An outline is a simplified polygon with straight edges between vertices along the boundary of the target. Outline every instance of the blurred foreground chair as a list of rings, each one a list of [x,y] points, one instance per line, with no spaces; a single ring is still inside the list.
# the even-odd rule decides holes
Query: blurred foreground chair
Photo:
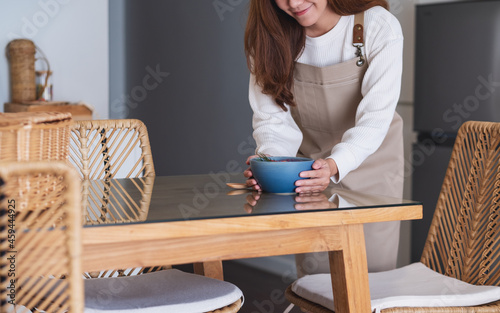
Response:
[[[424,249],[420,262],[390,271],[369,274],[372,310],[376,312],[391,313],[432,313],[500,312],[500,142],[500,123],[478,122],[465,122],[460,129],[453,150]],[[315,274],[298,279],[286,290],[286,296],[289,301],[310,312],[331,313],[333,309],[332,287],[330,274]]]
[[[237,287],[230,283],[176,270],[167,270],[135,276],[87,279],[82,279],[80,262],[81,248],[81,213],[80,180],[74,170],[63,162],[0,162],[0,169],[0,277],[2,278],[0,288],[0,312],[12,312],[21,313],[36,309],[41,312],[85,312],[89,313],[106,312],[175,312],[182,313],[211,312],[224,313],[237,312],[242,305],[243,295]]]
[[[80,182],[75,171],[62,161],[39,162],[0,162],[0,269],[1,285],[0,312],[31,312],[18,306],[13,310],[14,305],[22,305],[26,308],[37,308],[46,312],[83,312],[83,282],[80,263],[81,248],[80,239],[81,223],[80,202]],[[53,279],[60,276],[66,279]]]
[[[47,112],[32,112],[0,113],[0,161],[32,161],[55,160],[66,160],[68,157],[68,149],[70,130],[72,123],[72,118],[70,113]]]

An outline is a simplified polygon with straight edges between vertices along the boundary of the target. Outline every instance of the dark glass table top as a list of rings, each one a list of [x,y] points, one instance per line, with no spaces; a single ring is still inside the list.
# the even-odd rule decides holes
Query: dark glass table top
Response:
[[[129,223],[148,223],[204,219],[241,217],[253,215],[294,214],[305,212],[336,210],[353,210],[393,206],[400,207],[403,211],[405,206],[421,205],[421,202],[377,195],[372,195],[338,188],[333,183],[322,193],[309,195],[305,194],[279,194],[259,193],[246,190],[236,190],[226,186],[226,182],[243,182],[245,177],[240,173],[226,173],[220,172],[206,175],[162,176],[127,179],[119,179],[84,181],[83,186],[85,213],[85,226],[92,226]]]

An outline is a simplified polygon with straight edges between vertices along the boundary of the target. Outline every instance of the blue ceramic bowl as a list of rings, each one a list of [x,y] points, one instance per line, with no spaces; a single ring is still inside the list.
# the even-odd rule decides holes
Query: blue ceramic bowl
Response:
[[[269,157],[272,161],[264,161],[259,158],[254,158],[250,160],[250,166],[254,177],[264,192],[275,193],[295,193],[295,182],[300,179],[299,173],[303,171],[311,170],[314,160],[309,158],[295,157]]]

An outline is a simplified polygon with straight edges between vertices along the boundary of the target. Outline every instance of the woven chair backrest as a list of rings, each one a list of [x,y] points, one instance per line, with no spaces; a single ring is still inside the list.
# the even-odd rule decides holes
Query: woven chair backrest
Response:
[[[80,201],[80,180],[75,170],[62,161],[40,162],[0,162],[0,248],[1,258],[0,262],[1,294],[0,312],[12,312],[12,307],[21,305],[29,309],[37,308],[41,312],[83,312],[83,283],[80,264],[81,248],[80,234],[81,226]],[[30,312],[18,307],[16,312]]]
[[[499,208],[500,194],[500,123],[470,121],[463,124],[459,130],[439,197],[432,222],[421,259],[424,264],[436,271],[475,285],[500,285],[500,212]]]
[[[149,139],[146,127],[143,122],[133,119],[123,119],[119,120],[105,120],[75,121],[71,130],[69,160],[79,171],[83,179],[128,178],[154,176],[155,174]]]
[[[69,162],[78,169],[83,180],[83,193],[82,201],[84,224],[101,224],[120,223],[143,220],[147,216],[155,172],[148,133],[145,125],[142,121],[135,119],[119,119],[115,120],[104,120],[74,121],[71,132],[69,155]],[[121,269],[104,269],[98,272],[87,272],[83,275],[88,278],[110,277],[135,275],[160,270],[161,266]],[[143,178],[134,182],[137,188],[136,193],[141,193],[139,198],[126,194],[116,181],[114,186],[108,179],[119,178],[139,178]]]

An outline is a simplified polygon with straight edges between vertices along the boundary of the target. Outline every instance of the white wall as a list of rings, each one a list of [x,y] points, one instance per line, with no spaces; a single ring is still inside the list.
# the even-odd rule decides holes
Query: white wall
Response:
[[[409,102],[413,102],[413,72],[414,50],[414,25],[415,5],[416,1],[412,0],[388,0],[390,6],[390,10],[399,20],[402,28],[404,37],[403,66],[402,86],[401,91],[400,101],[405,103]]]
[[[95,108],[94,118],[108,118],[109,86],[108,11],[108,1],[104,0],[0,0],[0,46],[3,50],[11,39],[26,38],[32,40],[46,55],[53,71],[54,100],[75,102],[82,101],[87,103]],[[3,111],[3,103],[10,101],[9,69],[7,60],[3,52],[0,61],[0,111]],[[38,61],[36,66],[43,66]]]
[[[109,118],[114,119],[125,118],[124,114],[120,114],[123,112],[116,109],[116,102],[122,102],[122,99],[127,96],[126,87],[126,70],[125,34],[125,29],[126,25],[125,18],[125,0],[109,0],[109,51],[110,55],[109,64],[110,71],[109,76],[110,81],[109,92]],[[122,109],[125,104],[121,103],[120,109]]]

